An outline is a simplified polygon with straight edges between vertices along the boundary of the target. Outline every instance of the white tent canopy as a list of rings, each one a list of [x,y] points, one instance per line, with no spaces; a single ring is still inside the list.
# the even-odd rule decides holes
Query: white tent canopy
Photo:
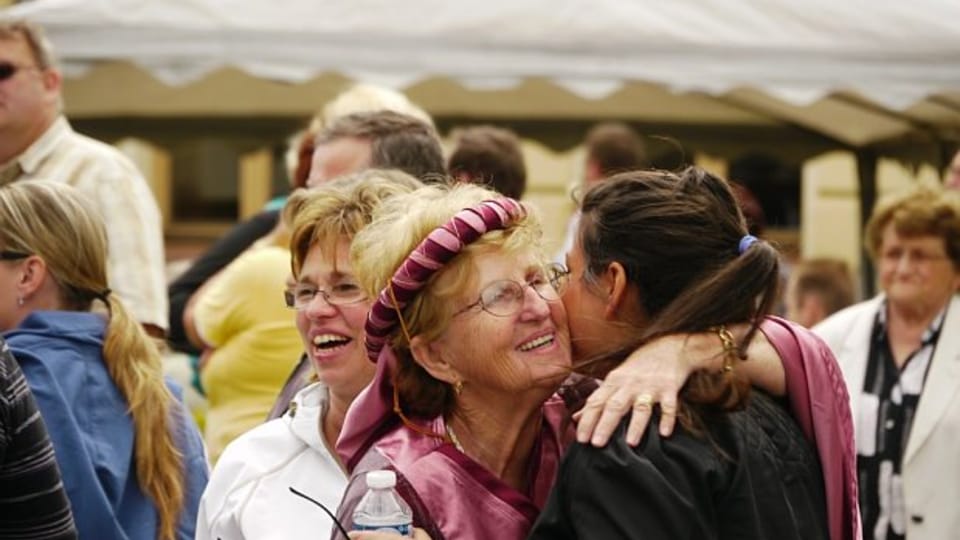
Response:
[[[29,19],[44,26],[57,49],[68,77],[92,77],[107,64],[122,62],[137,66],[174,92],[198,85],[229,67],[264,83],[304,86],[329,73],[400,88],[439,78],[455,83],[451,92],[476,93],[478,110],[463,112],[483,115],[483,93],[507,92],[541,79],[572,94],[586,117],[594,103],[624,102],[608,112],[639,120],[649,114],[682,118],[686,107],[701,108],[704,116],[728,113],[742,123],[787,123],[822,134],[840,144],[858,147],[909,136],[957,138],[960,128],[960,1],[928,0],[907,3],[854,0],[754,0],[734,3],[726,0],[491,0],[467,3],[442,0],[272,0],[37,0],[9,7],[2,15]],[[656,103],[630,105],[631,100],[657,99]],[[470,99],[460,99],[462,110],[471,108]],[[537,115],[537,99],[525,103]]]

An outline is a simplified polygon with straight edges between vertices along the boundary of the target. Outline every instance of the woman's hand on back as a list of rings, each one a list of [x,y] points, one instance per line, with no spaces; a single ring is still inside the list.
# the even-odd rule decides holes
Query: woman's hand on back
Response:
[[[578,414],[577,440],[582,443],[588,442],[599,447],[606,444],[623,417],[629,412],[633,413],[627,429],[627,443],[634,446],[639,443],[650,419],[654,405],[659,403],[661,410],[659,429],[663,437],[672,434],[676,419],[678,394],[690,374],[700,367],[693,362],[685,350],[689,335],[666,335],[648,343],[632,353],[621,365],[609,373]]]
[[[664,336],[648,343],[636,350],[618,367],[609,373],[598,389],[590,396],[578,416],[577,440],[582,443],[588,442],[599,447],[606,444],[624,416],[629,412],[633,413],[628,426],[626,441],[633,446],[638,445],[649,422],[654,405],[659,403],[661,412],[659,426],[659,433],[665,437],[671,435],[675,426],[679,393],[691,373],[701,370],[720,370],[723,366],[724,351],[718,335],[713,331],[693,334],[679,334]],[[743,371],[752,384],[775,396],[783,396],[786,392],[785,374],[779,354],[762,332],[756,332],[747,349],[747,361],[737,363],[735,368]],[[750,328],[745,323],[728,327],[738,340]]]

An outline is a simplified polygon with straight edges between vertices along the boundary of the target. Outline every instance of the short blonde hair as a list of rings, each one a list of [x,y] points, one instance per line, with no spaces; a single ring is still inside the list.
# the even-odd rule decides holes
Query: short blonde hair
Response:
[[[298,190],[291,195],[283,211],[282,219],[292,233],[290,239],[291,267],[294,278],[298,277],[308,252],[316,244],[322,245],[325,251],[334,249],[340,239],[351,239],[372,220],[374,212],[385,200],[398,195],[411,192],[422,186],[421,182],[401,171],[372,169],[343,177],[315,188]]]
[[[52,46],[40,26],[23,20],[0,20],[0,40],[10,40],[15,39],[19,36],[23,38],[30,49],[32,57],[38,68],[43,69],[56,68],[56,62]]]
[[[876,261],[880,255],[883,233],[887,226],[892,223],[898,234],[905,236],[934,236],[943,238],[947,254],[955,268],[960,268],[960,194],[952,191],[924,187],[919,189],[893,195],[882,200],[875,208],[866,227],[865,242],[867,250]]]
[[[494,191],[472,184],[431,185],[386,201],[377,211],[373,222],[357,234],[351,247],[351,258],[354,272],[363,288],[373,297],[379,294],[408,256],[432,231],[448,222],[457,212],[486,200],[503,197]],[[475,259],[483,253],[493,251],[519,252],[528,249],[543,259],[540,222],[536,213],[528,207],[527,216],[504,230],[491,231],[463,249],[448,263],[428,280],[427,285],[403,311],[403,322],[411,337],[418,335],[429,341],[437,338],[446,330],[461,298],[476,284]],[[421,417],[431,417],[450,411],[454,402],[448,385],[434,379],[413,361],[406,336],[398,331],[389,337],[389,342],[400,362],[396,384],[407,413]]]
[[[365,83],[359,83],[351,86],[339,94],[325,105],[321,111],[312,118],[308,131],[316,133],[321,131],[343,117],[352,114],[388,110],[414,117],[428,125],[434,127],[433,120],[427,112],[408,99],[404,94],[392,89]]]

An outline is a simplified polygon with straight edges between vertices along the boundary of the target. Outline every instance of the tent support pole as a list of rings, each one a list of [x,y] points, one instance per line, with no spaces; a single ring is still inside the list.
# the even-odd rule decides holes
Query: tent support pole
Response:
[[[859,190],[860,216],[860,243],[861,277],[862,281],[861,288],[865,298],[871,298],[875,293],[875,271],[871,258],[867,252],[863,242],[866,224],[873,210],[877,197],[877,165],[878,157],[875,150],[867,148],[856,150]]]

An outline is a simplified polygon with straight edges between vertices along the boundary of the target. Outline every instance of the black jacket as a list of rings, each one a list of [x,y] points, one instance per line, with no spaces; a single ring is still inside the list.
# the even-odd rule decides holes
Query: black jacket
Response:
[[[825,498],[818,457],[786,410],[766,395],[755,390],[745,410],[708,417],[709,436],[696,436],[678,426],[671,438],[661,438],[652,421],[642,442],[635,449],[625,443],[626,419],[606,447],[599,449],[575,443],[565,456],[554,489],[529,538],[536,539],[607,539],[634,538],[646,540],[724,539],[816,540],[828,538]]]

